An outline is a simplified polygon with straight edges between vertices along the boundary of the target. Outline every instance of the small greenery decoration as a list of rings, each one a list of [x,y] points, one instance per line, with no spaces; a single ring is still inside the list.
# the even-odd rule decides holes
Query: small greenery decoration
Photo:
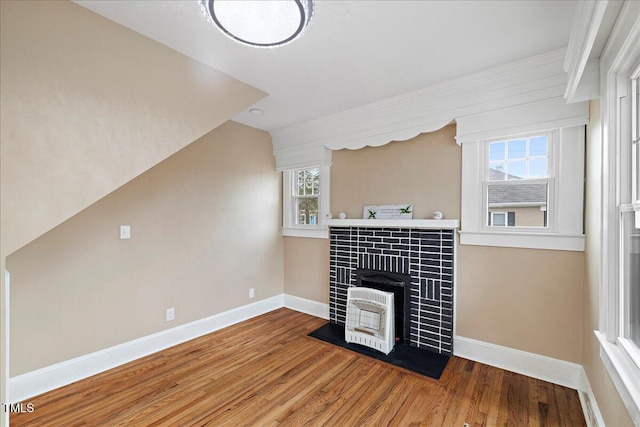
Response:
[[[377,212],[373,210],[369,209],[368,208],[368,212],[369,214],[368,219],[376,219],[376,214]]]
[[[410,214],[411,212],[411,205],[409,205],[405,208],[400,208],[400,213],[403,214]]]

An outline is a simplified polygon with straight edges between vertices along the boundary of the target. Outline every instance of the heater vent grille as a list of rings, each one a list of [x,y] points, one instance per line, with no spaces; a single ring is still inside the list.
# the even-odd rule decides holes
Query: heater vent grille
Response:
[[[357,287],[349,287],[347,297],[347,307],[345,331],[345,341],[367,346],[388,354],[393,350],[395,337],[394,314],[394,293],[369,288]]]

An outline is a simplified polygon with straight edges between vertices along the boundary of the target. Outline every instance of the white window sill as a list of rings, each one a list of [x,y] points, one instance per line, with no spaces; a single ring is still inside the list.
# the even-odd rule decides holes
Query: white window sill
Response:
[[[523,248],[574,251],[584,251],[585,241],[584,235],[542,233],[520,232],[507,232],[493,231],[489,232],[481,231],[466,231],[462,230],[460,233],[460,244],[471,245]]]
[[[295,237],[314,238],[318,238],[329,239],[329,233],[328,228],[324,227],[311,228],[302,228],[282,227],[282,235],[286,237]]]
[[[598,331],[594,331],[600,343],[600,355],[608,372],[618,391],[632,419],[636,425],[640,425],[640,370],[619,345],[608,341],[605,335]]]

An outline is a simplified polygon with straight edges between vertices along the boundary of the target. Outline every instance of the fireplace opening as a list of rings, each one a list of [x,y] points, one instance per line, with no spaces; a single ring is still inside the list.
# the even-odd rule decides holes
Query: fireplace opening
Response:
[[[393,293],[394,295],[394,318],[395,330],[394,335],[396,344],[401,343],[410,344],[410,322],[409,324],[410,310],[409,304],[410,298],[409,294],[411,279],[409,275],[373,270],[358,269],[356,272],[356,286],[361,287],[370,288]]]

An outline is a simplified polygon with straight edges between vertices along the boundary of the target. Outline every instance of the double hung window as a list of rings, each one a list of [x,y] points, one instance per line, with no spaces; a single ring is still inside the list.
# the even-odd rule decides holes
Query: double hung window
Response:
[[[619,257],[620,316],[621,322],[618,340],[640,369],[640,184],[640,107],[640,94],[639,90],[640,78],[640,67],[629,83],[630,89],[629,103],[623,103],[621,123],[620,169],[619,173],[620,191],[619,202],[617,207],[618,215],[618,229],[620,234]],[[626,121],[624,115],[629,117],[628,126]],[[623,107],[629,105],[628,111]]]
[[[283,235],[297,237],[311,237],[324,238],[328,236],[327,227],[322,225],[322,220],[328,211],[329,187],[328,183],[329,167],[325,166],[314,166],[283,171]]]
[[[532,120],[528,125],[511,127],[509,134],[481,139],[464,138],[462,142],[462,215],[461,244],[558,250],[584,251],[583,211],[585,128],[580,122],[587,119],[585,115],[566,121],[536,122],[535,110],[531,115],[520,117],[519,121]],[[560,116],[567,113],[562,107],[556,107]],[[568,126],[563,127],[551,127],[555,124]]]
[[[608,74],[604,97],[610,107],[604,114],[603,123],[607,124],[603,142],[603,231],[601,277],[602,294],[600,330],[595,332],[600,341],[602,359],[633,420],[640,423],[640,152],[640,49],[636,45],[634,54],[619,55],[625,59],[616,64]]]
[[[320,168],[309,168],[294,171],[293,198],[294,202],[293,204],[295,221],[295,225],[319,225],[319,219],[320,178]]]

